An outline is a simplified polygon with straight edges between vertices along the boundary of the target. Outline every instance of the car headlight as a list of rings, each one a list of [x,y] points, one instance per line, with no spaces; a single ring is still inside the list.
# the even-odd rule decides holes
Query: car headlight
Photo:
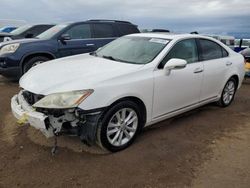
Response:
[[[56,109],[61,109],[72,108],[76,107],[90,95],[92,94],[94,90],[90,90],[75,91],[69,92],[57,93],[48,95],[43,98],[34,104],[33,107]]]
[[[20,45],[19,43],[15,43],[13,44],[9,44],[2,47],[0,51],[0,55],[8,53],[13,53],[17,50]]]

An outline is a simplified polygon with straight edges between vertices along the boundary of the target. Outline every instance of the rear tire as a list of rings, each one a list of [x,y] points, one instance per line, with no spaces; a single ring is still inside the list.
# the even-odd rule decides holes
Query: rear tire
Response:
[[[34,57],[30,59],[26,62],[25,63],[23,67],[23,74],[24,74],[31,68],[39,64],[47,61],[51,59],[48,58],[43,56],[38,56]]]
[[[139,132],[143,126],[143,120],[141,112],[138,105],[131,101],[121,101],[110,108],[104,115],[101,121],[98,126],[97,133],[97,144],[102,147],[102,148],[112,152],[117,152],[122,150],[126,148],[132,144],[136,138]]]
[[[230,78],[227,82],[223,89],[220,100],[218,101],[218,105],[222,107],[226,107],[230,105],[234,99],[235,94],[237,89],[237,83],[235,79],[234,78]]]

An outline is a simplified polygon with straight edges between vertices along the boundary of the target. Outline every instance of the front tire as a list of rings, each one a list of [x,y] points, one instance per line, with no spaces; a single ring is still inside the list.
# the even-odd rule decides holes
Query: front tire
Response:
[[[98,144],[103,148],[108,150],[112,152],[117,152],[126,148],[132,144],[137,136],[140,130],[143,126],[142,115],[139,108],[137,104],[131,101],[123,101],[116,104],[109,109],[104,115],[101,122],[99,124],[97,132],[97,140]]]
[[[235,79],[234,78],[230,78],[227,82],[223,89],[220,100],[218,102],[219,105],[223,107],[226,107],[230,105],[234,99],[235,94],[237,89],[237,83]]]

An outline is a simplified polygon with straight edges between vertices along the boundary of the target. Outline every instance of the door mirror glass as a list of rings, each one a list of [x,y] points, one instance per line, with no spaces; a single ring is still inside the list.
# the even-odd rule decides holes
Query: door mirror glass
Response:
[[[63,34],[62,36],[61,34],[60,40],[62,41],[71,40],[71,38],[69,34]]]
[[[182,59],[173,58],[171,59],[165,64],[164,69],[170,71],[168,70],[178,69],[182,69],[186,67],[187,63],[187,61]]]

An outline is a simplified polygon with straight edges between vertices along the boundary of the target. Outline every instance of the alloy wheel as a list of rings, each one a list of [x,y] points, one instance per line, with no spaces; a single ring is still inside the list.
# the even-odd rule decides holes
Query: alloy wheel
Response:
[[[138,116],[136,112],[131,108],[122,108],[113,115],[110,120],[108,124],[106,133],[108,140],[111,145],[119,147],[124,145],[130,141],[134,136],[138,127]]]
[[[235,90],[235,83],[231,80],[229,81],[228,81],[224,89],[223,94],[223,101],[225,104],[229,104],[232,100],[234,96]]]

